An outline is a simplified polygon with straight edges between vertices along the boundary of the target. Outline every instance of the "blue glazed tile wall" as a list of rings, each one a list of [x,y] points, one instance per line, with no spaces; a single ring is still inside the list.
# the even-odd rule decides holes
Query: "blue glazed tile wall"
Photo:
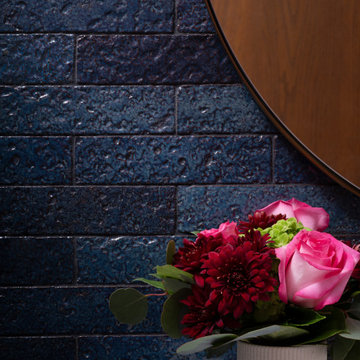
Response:
[[[277,199],[295,197],[316,206],[323,206],[331,216],[330,230],[334,235],[360,242],[360,199],[335,184],[288,144],[261,111],[241,82],[220,44],[202,0],[20,0],[3,1],[0,17],[0,348],[1,359],[67,359],[71,360],[178,359],[174,351],[185,339],[173,341],[163,335],[160,324],[161,298],[152,298],[148,320],[131,328],[117,324],[108,308],[108,298],[113,290],[125,284],[150,292],[146,285],[131,280],[150,274],[154,265],[163,262],[166,243],[173,238],[179,245],[188,231],[217,226],[221,222],[245,217],[248,212]],[[222,358],[235,358],[233,351]],[[202,359],[203,354],[189,358]]]

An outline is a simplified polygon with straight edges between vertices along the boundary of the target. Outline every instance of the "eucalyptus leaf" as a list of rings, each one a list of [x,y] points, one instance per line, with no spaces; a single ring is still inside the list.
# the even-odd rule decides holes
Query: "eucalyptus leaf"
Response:
[[[343,332],[345,329],[345,318],[344,313],[340,310],[334,307],[330,307],[325,310],[321,313],[327,317],[321,321],[306,327],[307,330],[309,330],[310,336],[306,342],[305,340],[303,344],[308,344],[313,343],[320,342],[329,338],[330,337]]]
[[[360,321],[349,317],[347,317],[345,321],[346,325],[346,332],[340,333],[339,335],[345,338],[349,339],[358,340],[360,341]]]
[[[170,265],[173,263],[173,258],[176,252],[176,247],[175,242],[174,240],[170,240],[167,245],[166,254],[166,263]]]
[[[147,284],[160,289],[165,290],[165,289],[164,285],[162,281],[151,280],[143,278],[137,278],[132,281],[140,281]]]
[[[186,343],[177,349],[177,353],[181,355],[187,355],[209,349],[207,353],[222,353],[225,347],[229,346],[234,342],[239,341],[264,340],[276,339],[276,341],[283,341],[292,337],[296,337],[305,335],[309,332],[303,329],[299,329],[294,327],[281,325],[273,325],[249,331],[239,336],[234,334],[219,334],[207,336]]]
[[[227,333],[228,334],[216,334],[203,337],[190,341],[184,344],[177,349],[177,354],[182,355],[187,355],[203,351],[210,348],[216,344],[227,343],[239,337],[235,334],[231,334]]]
[[[176,292],[181,289],[185,288],[189,289],[191,288],[191,284],[175,279],[169,278],[164,278],[162,282],[163,282],[164,289],[170,294],[172,294]]]
[[[356,318],[356,319],[360,320],[360,296],[356,296],[349,310],[348,309],[348,313],[352,315],[352,317]]]
[[[171,265],[165,265],[161,266],[156,266],[157,276],[163,279],[166,278],[171,278],[179,280],[186,282],[190,284],[194,284],[194,282],[193,275],[189,273],[175,267]]]
[[[181,289],[172,295],[164,302],[163,309],[161,316],[161,324],[164,331],[171,337],[176,338],[180,338],[182,335],[181,330],[180,323],[187,309],[186,305],[182,304],[180,301],[186,298],[192,292],[188,289]]]
[[[298,307],[299,306],[289,306],[287,310],[287,318],[289,318],[287,325],[294,326],[307,326],[318,322],[322,320],[326,319],[326,317],[311,309]]]
[[[277,344],[285,341],[288,343],[290,339],[295,339],[307,335],[308,331],[304,329],[291,326],[281,325],[272,325],[266,327],[251,331],[248,332],[238,337],[235,341],[250,341],[256,339],[257,342],[262,343],[266,342],[267,343]]]
[[[233,342],[227,342],[225,343],[217,346],[213,346],[205,350],[206,352],[206,356],[207,358],[211,358],[218,357],[226,353],[235,343]]]
[[[147,298],[137,290],[130,288],[125,289],[119,289],[112,293],[110,297],[109,306],[111,311],[115,317],[120,323],[124,323],[130,325],[134,325],[144,320],[147,314],[148,308]]]

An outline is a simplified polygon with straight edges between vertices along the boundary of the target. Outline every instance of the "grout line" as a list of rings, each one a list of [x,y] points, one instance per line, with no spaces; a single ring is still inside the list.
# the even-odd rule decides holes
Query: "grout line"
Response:
[[[0,235],[0,241],[3,239],[10,239],[14,238],[19,239],[28,239],[28,238],[40,240],[44,238],[52,238],[61,240],[66,239],[72,238],[76,239],[81,238],[95,238],[106,239],[110,237],[115,239],[119,238],[123,238],[142,239],[148,237],[153,237],[160,238],[165,241],[170,238],[187,236],[194,237],[191,233],[183,232],[178,231],[173,234],[140,234],[142,235],[136,234],[100,234],[68,235],[62,235],[64,234],[56,235]],[[359,237],[360,233],[350,233],[336,232],[332,232],[332,235],[336,237]]]
[[[161,83],[148,83],[144,84],[134,83],[107,84],[98,84],[94,83],[84,84],[78,84],[74,85],[73,83],[53,83],[49,84],[45,83],[30,83],[12,84],[0,83],[0,89],[8,87],[14,88],[19,87],[23,88],[24,87],[72,87],[80,88],[95,87],[95,88],[99,87],[103,88],[110,87],[122,88],[132,87],[136,88],[138,87],[143,88],[150,87],[148,88],[158,87],[179,86],[183,87],[187,86],[189,87],[193,86],[206,87],[219,86],[228,87],[232,87],[245,86],[241,83],[223,83],[219,82],[209,83],[180,83],[170,82],[165,84]]]
[[[77,67],[78,49],[78,38],[75,34],[74,41],[74,84],[77,84]]]
[[[135,133],[101,133],[103,134],[89,132],[85,133],[72,133],[56,134],[52,133],[36,134],[0,134],[0,139],[3,138],[65,138],[70,137],[93,138],[126,138],[130,137],[135,138],[167,138],[171,137],[174,138],[178,137],[185,138],[224,138],[247,137],[259,137],[272,136],[276,134],[272,133],[237,133],[233,132],[211,133],[203,133],[197,134],[183,133],[177,134],[172,131],[171,132],[161,133],[156,134],[152,133],[151,134]],[[175,124],[177,119],[176,118],[174,122]]]
[[[71,181],[72,185],[75,185],[76,174],[75,163],[75,146],[76,138],[77,137],[73,136],[71,138]]]
[[[178,88],[175,87],[174,98],[174,118],[175,134],[177,137],[178,133]]]
[[[137,234],[133,235],[125,234],[127,235],[121,234],[114,234],[110,235],[100,234],[95,235],[93,234],[87,235],[89,234],[83,235],[72,235],[74,234],[68,235],[0,235],[0,239],[9,239],[13,238],[20,239],[25,239],[30,238],[39,240],[45,238],[43,237],[49,238],[53,238],[61,240],[66,239],[70,239],[75,238],[73,239],[84,238],[107,238],[110,236],[114,238],[135,238],[142,239],[149,236],[154,237],[167,239],[170,237],[177,237],[177,236],[181,237],[185,234],[191,236],[190,233],[184,233],[178,232],[174,234],[161,234],[141,235]],[[360,233],[356,235],[360,236]]]
[[[178,186],[176,186],[175,189],[175,197],[174,202],[175,200],[174,213],[174,233],[175,235],[178,231]]]
[[[217,36],[216,32],[206,31],[178,31],[177,28],[178,23],[177,12],[177,8],[175,8],[174,17],[174,25],[172,30],[159,32],[157,31],[151,31],[147,32],[141,31],[126,32],[106,31],[101,32],[69,30],[70,31],[29,31],[7,32],[0,32],[0,36],[19,36],[28,35],[32,36],[57,35],[63,35],[86,36],[116,36],[120,37],[131,36],[145,36],[149,37],[156,36],[175,36],[179,35],[184,36]]]
[[[220,183],[203,183],[185,182],[183,183],[173,183],[169,184],[157,183],[133,183],[105,184],[92,183],[86,184],[81,183],[74,185],[55,184],[47,185],[35,184],[37,185],[0,184],[0,189],[13,189],[17,188],[22,189],[31,189],[35,188],[42,189],[67,188],[71,189],[78,188],[103,188],[101,189],[108,188],[141,188],[145,187],[162,188],[176,188],[176,186],[183,187],[201,188],[206,187],[218,187],[222,188],[229,187],[240,187],[247,188],[251,187],[264,188],[280,187],[278,188],[299,187],[303,187],[312,186],[329,188],[339,186],[336,184],[322,184],[300,183],[296,184],[292,183],[277,184],[261,183]]]
[[[272,136],[271,139],[271,183],[274,184],[275,184],[275,140],[276,136]]]
[[[178,30],[178,1],[180,0],[174,0],[174,27],[173,32],[175,35],[179,33]]]
[[[78,360],[79,358],[79,337],[77,336],[75,336],[75,360]]]
[[[4,334],[0,334],[0,339],[12,339],[16,338],[21,339],[47,339],[49,338],[54,339],[71,338],[73,339],[85,337],[95,338],[98,337],[116,337],[120,338],[125,337],[164,337],[168,338],[168,335],[163,333],[94,333],[83,333],[79,334],[72,334],[68,335],[64,334],[52,334],[47,335],[41,334],[35,335],[37,334],[25,335],[24,334],[18,335],[14,334],[8,335]]]
[[[149,285],[135,285],[131,283],[115,283],[117,284],[112,283],[106,284],[102,283],[88,284],[68,285],[64,284],[60,285],[49,284],[49,285],[6,285],[0,284],[0,290],[7,289],[87,289],[96,288],[94,289],[103,288],[101,289],[108,288],[115,288],[125,286],[131,288],[136,288],[147,289],[152,287]]]
[[[78,82],[75,86],[73,82],[55,83],[1,83],[0,87],[14,87],[12,88],[21,87],[33,87],[37,86],[52,87],[57,87],[64,86],[71,87],[78,86],[84,87],[88,86],[97,87],[118,87],[131,86],[135,87],[156,86],[217,86],[215,85],[224,86],[245,86],[239,81],[217,82],[173,82],[158,82],[154,83],[148,82],[144,83],[132,82],[123,82],[119,83],[115,82],[104,83],[90,82]]]
[[[79,271],[78,267],[77,254],[77,241],[76,237],[73,237],[72,241],[73,245],[73,267],[74,265],[73,274],[73,282],[74,286],[75,284],[77,285]]]

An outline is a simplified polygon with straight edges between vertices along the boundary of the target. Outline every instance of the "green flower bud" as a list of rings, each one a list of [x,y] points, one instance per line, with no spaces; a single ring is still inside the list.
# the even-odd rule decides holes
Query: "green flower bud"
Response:
[[[287,245],[300,230],[304,229],[311,230],[304,227],[301,222],[297,222],[296,218],[290,218],[286,220],[280,220],[272,226],[265,229],[258,229],[262,235],[269,234],[271,238],[271,242],[267,246],[275,248],[281,247]]]

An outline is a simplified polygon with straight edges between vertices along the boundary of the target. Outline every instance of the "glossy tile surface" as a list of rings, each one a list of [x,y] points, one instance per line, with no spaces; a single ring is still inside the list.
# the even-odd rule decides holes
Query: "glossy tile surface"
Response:
[[[239,78],[219,41],[215,35],[197,36],[170,36],[166,35],[160,36],[130,36],[108,35],[100,36],[92,35],[90,36],[80,36],[78,40],[78,79],[80,83],[103,84],[109,83],[116,84],[170,84],[193,83],[210,83],[214,82],[227,83],[239,82]]]
[[[257,133],[276,132],[275,128],[265,116],[262,112],[249,93],[243,85],[203,85],[201,86],[181,86],[178,90],[178,124],[179,132],[183,134],[198,134],[211,133],[216,134],[227,133],[231,134],[236,133]]]
[[[0,196],[3,200],[0,204],[0,231],[4,234],[26,234],[41,235],[48,234],[53,235],[62,234],[168,234],[174,231],[174,189],[167,187],[113,187],[109,188],[101,187],[66,187],[24,188],[18,187],[16,188],[0,188]]]
[[[38,238],[28,237],[12,237],[4,238],[0,238],[1,255],[0,270],[0,285],[46,285],[67,284],[72,283],[74,276],[74,261],[73,256],[74,250],[73,239],[68,237],[60,237],[48,238],[42,237]]]
[[[164,265],[166,262],[165,256],[167,243],[171,240],[175,240],[179,246],[182,246],[182,241],[183,237],[163,236],[149,236],[147,237],[85,237],[77,238],[77,256],[78,274],[77,283],[82,284],[133,284],[143,285],[142,282],[133,282],[134,279],[141,277],[156,280],[150,275],[156,265]]]
[[[74,62],[73,55],[75,50],[74,45],[74,37],[71,35],[22,34],[16,35],[0,34],[0,83],[13,84],[23,84],[50,83],[48,84],[60,83],[64,84],[72,82],[74,75]]]
[[[27,31],[37,32],[41,31],[50,32],[73,31],[110,32],[168,32],[172,31],[173,25],[173,12],[174,0],[126,0],[122,1],[114,0],[60,0],[56,1],[52,0],[25,0],[20,3],[15,0],[9,0],[4,3],[0,17],[0,31],[7,32],[16,32]]]
[[[38,138],[0,137],[0,184],[69,184],[71,179],[71,143],[70,138]]]
[[[175,127],[174,110],[175,106],[174,91],[173,87],[133,87],[129,86],[111,87],[104,86],[100,87],[74,87],[23,86],[19,87],[0,87],[0,134],[28,135],[35,134],[89,134],[94,135],[107,133],[118,134],[168,133],[173,132]]]
[[[269,137],[189,137],[169,137],[158,137],[145,138],[141,137],[103,138],[80,138],[76,144],[76,182],[87,184],[92,183],[109,184],[136,183],[167,183],[171,184],[192,183],[241,183],[268,182],[270,178],[270,157],[271,141]]]

